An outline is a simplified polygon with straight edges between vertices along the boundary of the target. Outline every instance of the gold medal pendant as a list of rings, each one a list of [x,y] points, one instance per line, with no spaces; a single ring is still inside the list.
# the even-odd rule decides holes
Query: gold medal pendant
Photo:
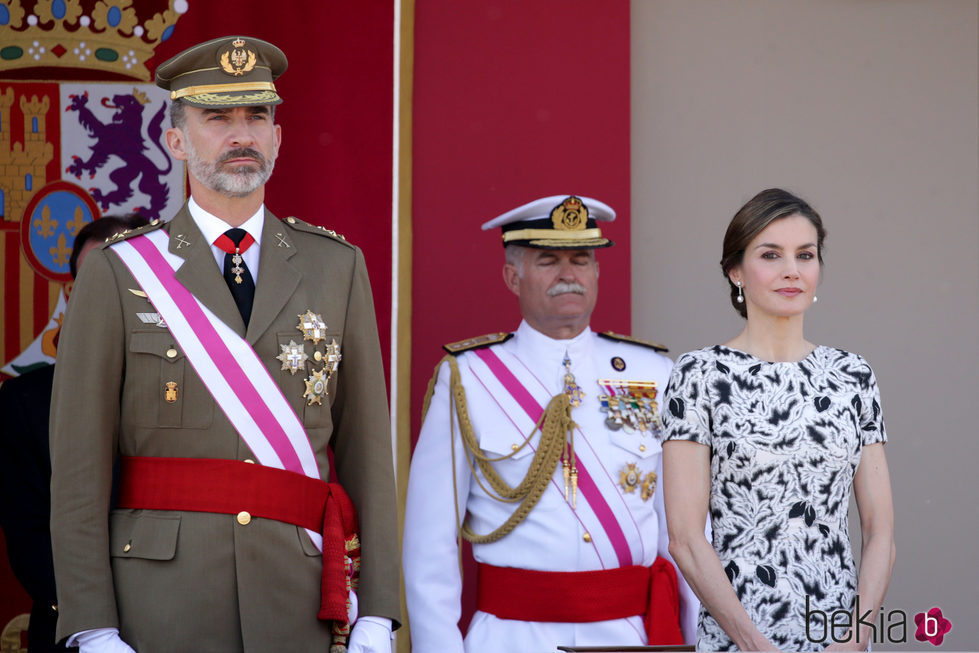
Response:
[[[237,284],[242,284],[242,279],[241,274],[245,271],[241,265],[243,260],[238,247],[231,259],[233,266],[230,271],[236,275],[234,279]]]
[[[563,381],[564,387],[564,393],[568,395],[572,407],[577,407],[581,405],[581,401],[585,394],[578,385],[571,371],[571,362],[566,352],[563,362],[565,369],[565,373]]]

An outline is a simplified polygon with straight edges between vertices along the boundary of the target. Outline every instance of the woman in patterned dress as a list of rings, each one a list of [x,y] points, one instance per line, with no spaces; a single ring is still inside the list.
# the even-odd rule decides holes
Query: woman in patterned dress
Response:
[[[803,335],[803,315],[816,299],[825,233],[820,217],[807,203],[785,191],[771,188],[751,199],[733,218],[726,233],[721,267],[730,284],[732,305],[748,321],[743,331],[726,343],[684,354],[675,363],[665,398],[664,490],[672,556],[702,602],[698,635],[699,650],[866,650],[872,639],[884,637],[870,626],[883,601],[895,557],[892,496],[883,444],[886,438],[875,377],[869,365],[858,355],[808,342]],[[846,522],[851,488],[855,495],[860,517],[862,544],[859,573],[854,564]],[[703,525],[709,509],[713,542],[705,539]]]

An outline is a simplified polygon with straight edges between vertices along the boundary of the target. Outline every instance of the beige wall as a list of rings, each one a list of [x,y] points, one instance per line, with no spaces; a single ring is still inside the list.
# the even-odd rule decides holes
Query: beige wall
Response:
[[[828,231],[825,274],[817,303],[806,316],[808,339],[862,353],[874,366],[881,387],[896,508],[898,560],[884,607],[914,613],[939,605],[954,626],[942,649],[963,650],[979,644],[979,575],[975,554],[979,532],[979,432],[976,409],[979,402],[979,105],[977,100],[979,3],[972,0],[632,0],[632,110],[633,326],[635,334],[668,344],[674,354],[732,338],[743,324],[729,305],[718,263],[724,228],[738,207],[763,187],[782,186],[807,198],[824,218]],[[931,647],[914,641],[912,621],[906,646],[880,645],[877,650]],[[859,548],[858,528],[851,518],[855,547]]]

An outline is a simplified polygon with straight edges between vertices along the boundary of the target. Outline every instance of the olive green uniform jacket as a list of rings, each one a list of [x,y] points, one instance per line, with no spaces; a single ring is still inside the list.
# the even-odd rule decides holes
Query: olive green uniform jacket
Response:
[[[192,512],[110,509],[114,462],[118,455],[246,460],[255,458],[204,385],[167,328],[142,321],[137,314],[154,311],[126,267],[110,247],[90,251],[72,293],[61,336],[53,391],[51,426],[52,486],[52,537],[59,606],[58,638],[87,629],[118,626],[123,640],[139,651],[328,651],[331,624],[316,620],[320,602],[322,557],[302,528],[258,517],[241,526],[234,515]],[[400,621],[397,520],[387,400],[370,286],[361,250],[321,229],[291,218],[282,223],[266,211],[254,305],[247,331],[212,253],[185,206],[170,223],[160,226],[170,234],[169,251],[186,259],[175,276],[191,293],[250,343],[306,427],[323,479],[340,481],[359,512],[362,549],[359,612]],[[309,310],[323,316],[328,339],[337,338],[343,356],[322,405],[306,405],[304,380],[316,366],[308,341],[306,370],[293,375],[275,358],[290,341],[303,342],[298,316]],[[165,383],[177,383],[177,402],[165,401]],[[334,449],[337,480],[329,478],[328,447]]]

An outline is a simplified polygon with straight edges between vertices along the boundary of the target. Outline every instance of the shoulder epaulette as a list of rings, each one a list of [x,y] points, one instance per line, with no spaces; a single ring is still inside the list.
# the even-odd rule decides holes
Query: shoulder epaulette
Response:
[[[339,234],[333,230],[317,225],[313,225],[293,216],[289,216],[282,221],[296,230],[320,235],[329,237],[348,246],[353,247],[351,243],[347,241],[343,235]]]
[[[163,226],[164,222],[157,218],[155,218],[148,223],[140,227],[129,229],[128,228],[121,232],[118,232],[107,238],[102,246],[104,247],[127,239],[139,235],[150,232]]]
[[[502,343],[513,337],[513,333],[502,332],[498,332],[480,336],[449,344],[443,345],[443,349],[454,356],[467,351],[487,347],[493,345]]]
[[[640,339],[634,337],[616,333],[611,331],[606,331],[598,333],[599,336],[609,340],[616,341],[625,342],[653,349],[664,353],[670,351],[666,347],[658,343],[653,342]]]

